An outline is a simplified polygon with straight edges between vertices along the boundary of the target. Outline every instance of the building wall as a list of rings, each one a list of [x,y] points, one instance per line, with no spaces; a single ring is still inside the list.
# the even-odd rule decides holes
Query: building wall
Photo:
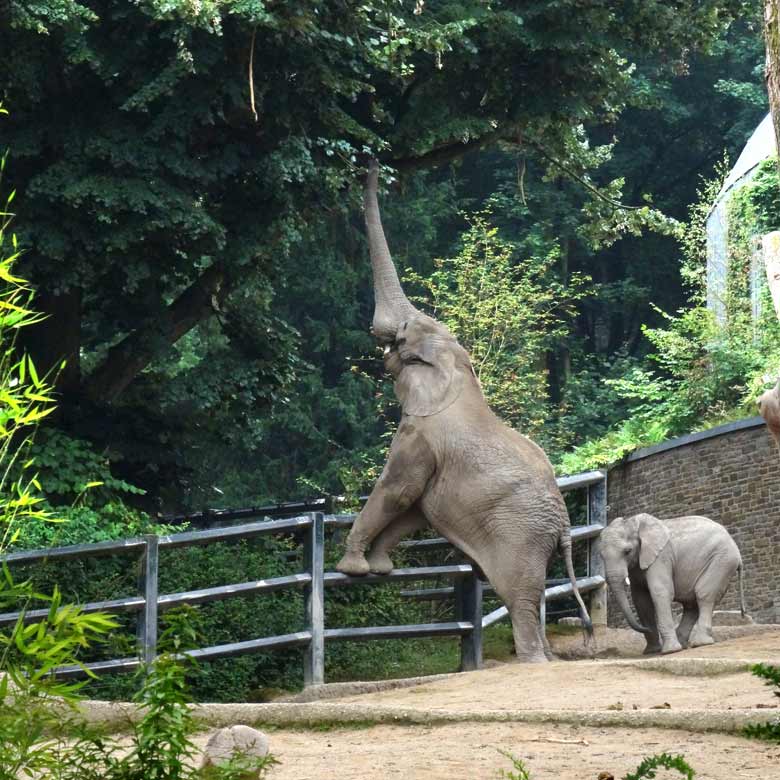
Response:
[[[724,525],[737,543],[743,557],[746,607],[755,622],[780,623],[780,467],[780,458],[761,418],[751,418],[635,452],[627,461],[610,470],[608,477],[608,519],[645,512],[664,518],[690,514],[704,515]],[[736,576],[718,609],[736,609],[740,606]],[[609,625],[623,625],[622,613],[609,598]]]

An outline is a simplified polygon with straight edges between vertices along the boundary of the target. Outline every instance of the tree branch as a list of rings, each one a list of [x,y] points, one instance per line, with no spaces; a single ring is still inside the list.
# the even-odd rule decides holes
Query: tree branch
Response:
[[[481,148],[501,140],[506,140],[518,129],[513,125],[495,131],[465,142],[452,142],[433,149],[421,155],[396,159],[382,159],[382,162],[394,168],[400,172],[408,172],[440,165],[450,162],[463,156],[470,151]]]
[[[225,298],[229,290],[222,265],[218,263],[209,268],[171,303],[167,306],[161,316],[142,324],[109,350],[105,359],[87,378],[84,389],[91,399],[98,402],[113,403],[138,375],[164,348],[173,344],[190,330],[214,311],[215,305]]]

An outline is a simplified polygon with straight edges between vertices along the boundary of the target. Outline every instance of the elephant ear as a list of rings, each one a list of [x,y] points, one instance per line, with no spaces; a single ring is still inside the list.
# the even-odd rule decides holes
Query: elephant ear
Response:
[[[639,562],[641,570],[646,570],[655,560],[670,540],[669,533],[664,523],[657,518],[648,514],[639,514],[638,519],[638,533],[641,545]]]
[[[456,358],[453,350],[448,348],[436,348],[431,341],[426,340],[421,349],[419,355],[421,362],[406,365],[395,383],[395,392],[405,415],[423,417],[434,415],[449,407],[458,397],[463,389],[464,379],[463,374],[456,365]]]

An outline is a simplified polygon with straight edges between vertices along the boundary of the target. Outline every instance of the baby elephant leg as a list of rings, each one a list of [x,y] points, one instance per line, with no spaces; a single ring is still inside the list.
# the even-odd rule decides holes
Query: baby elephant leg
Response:
[[[678,640],[683,647],[688,647],[690,634],[699,617],[699,610],[696,604],[684,605],[683,615],[677,628],[677,634]]]
[[[636,608],[640,621],[643,625],[649,629],[651,633],[646,635],[646,646],[643,652],[645,655],[661,653],[661,642],[656,623],[655,610],[652,600],[649,593],[646,588],[636,587],[632,584],[631,591],[632,599]]]
[[[712,620],[714,609],[727,589],[730,576],[733,572],[725,566],[723,561],[715,559],[712,564],[699,578],[696,584],[695,591],[699,614],[698,618],[690,634],[689,647],[696,647],[715,643],[712,631]]]

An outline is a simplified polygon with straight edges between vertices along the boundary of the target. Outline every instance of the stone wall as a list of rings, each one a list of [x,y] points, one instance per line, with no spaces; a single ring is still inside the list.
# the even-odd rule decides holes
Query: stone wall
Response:
[[[746,607],[755,622],[780,623],[780,458],[761,418],[751,418],[671,441],[633,453],[626,461],[610,470],[608,477],[608,519],[644,512],[663,518],[691,514],[704,515],[724,525],[736,541],[743,558]],[[740,608],[736,577],[718,609],[725,610]],[[609,625],[623,625],[622,613],[609,598]]]

